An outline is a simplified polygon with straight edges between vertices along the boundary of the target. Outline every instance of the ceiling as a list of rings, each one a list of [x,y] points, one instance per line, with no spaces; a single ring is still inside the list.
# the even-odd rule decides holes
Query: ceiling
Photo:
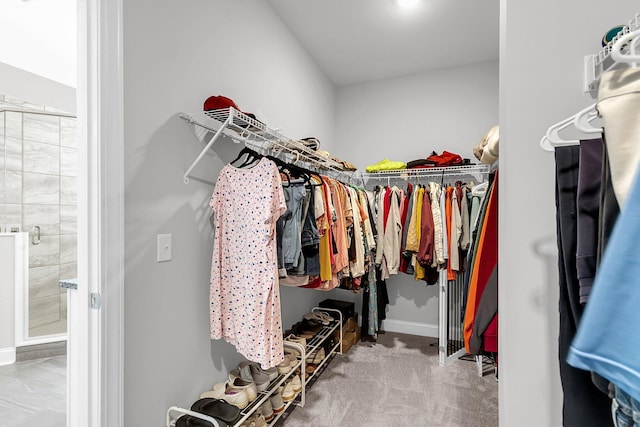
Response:
[[[335,85],[346,85],[493,60],[498,59],[499,27],[499,0],[423,0],[416,6],[410,9],[401,9],[395,4],[395,0],[268,0],[285,24]]]

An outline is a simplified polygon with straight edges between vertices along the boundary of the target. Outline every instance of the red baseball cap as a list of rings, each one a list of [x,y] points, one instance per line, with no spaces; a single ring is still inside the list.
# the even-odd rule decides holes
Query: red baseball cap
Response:
[[[234,101],[228,97],[217,95],[219,96],[211,96],[205,100],[203,107],[204,111],[214,110],[225,109],[232,107],[236,110],[241,111]],[[257,119],[253,113],[244,112],[242,113],[254,119]]]

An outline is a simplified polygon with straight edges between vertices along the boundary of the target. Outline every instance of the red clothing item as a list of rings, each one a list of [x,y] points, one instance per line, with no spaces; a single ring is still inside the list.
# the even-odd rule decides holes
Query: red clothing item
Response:
[[[461,156],[457,154],[446,151],[443,151],[441,155],[437,155],[435,152],[426,159],[432,161],[439,167],[457,165],[461,164],[463,160]]]
[[[387,187],[385,187],[384,192],[385,190],[384,197],[383,228],[383,233],[386,229],[386,227],[389,213],[390,209],[391,197],[392,193],[391,188]]]
[[[434,246],[435,236],[435,232],[430,199],[428,192],[426,191],[422,201],[423,203],[421,214],[421,230],[419,246],[419,250],[417,256],[417,260],[426,267],[430,267],[433,261]]]

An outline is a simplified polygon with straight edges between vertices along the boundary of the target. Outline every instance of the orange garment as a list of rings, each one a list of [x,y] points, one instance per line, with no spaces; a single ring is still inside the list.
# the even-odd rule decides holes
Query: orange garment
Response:
[[[448,251],[449,257],[447,260],[447,280],[455,280],[456,274],[451,265],[452,237],[451,223],[452,221],[452,194],[455,188],[451,187],[447,187],[445,194],[445,213],[446,219]],[[456,250],[458,248],[453,248]]]
[[[345,216],[346,210],[343,204],[343,198],[341,197],[340,190],[342,185],[333,180],[329,180],[329,185],[332,198],[337,215],[336,216],[336,221],[333,228],[333,233],[337,251],[334,257],[333,271],[339,273],[349,266],[347,232],[345,221]]]
[[[323,202],[325,206],[325,211],[322,219],[319,223],[319,226],[322,226],[322,232],[319,244],[320,272],[320,279],[323,281],[331,280],[332,276],[331,263],[332,253],[330,241],[330,234],[331,212],[328,203],[328,198],[327,194],[328,190],[323,180],[322,190]]]
[[[465,313],[463,332],[466,352],[470,352],[470,348],[469,344],[473,331],[473,325],[479,303],[490,276],[497,265],[497,243],[498,205],[497,201],[498,193],[495,183],[491,188],[489,198],[480,236],[478,240],[477,252],[471,274],[468,293],[467,303]]]

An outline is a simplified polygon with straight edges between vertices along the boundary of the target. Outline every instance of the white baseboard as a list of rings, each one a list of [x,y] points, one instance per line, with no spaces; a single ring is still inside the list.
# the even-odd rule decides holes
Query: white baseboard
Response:
[[[12,347],[13,348],[4,348],[0,349],[0,366],[5,365],[11,364],[15,363],[16,359],[16,349]]]
[[[438,338],[439,334],[438,325],[429,324],[407,321],[388,319],[383,320],[383,330],[390,332],[394,332],[414,335],[421,336]]]

